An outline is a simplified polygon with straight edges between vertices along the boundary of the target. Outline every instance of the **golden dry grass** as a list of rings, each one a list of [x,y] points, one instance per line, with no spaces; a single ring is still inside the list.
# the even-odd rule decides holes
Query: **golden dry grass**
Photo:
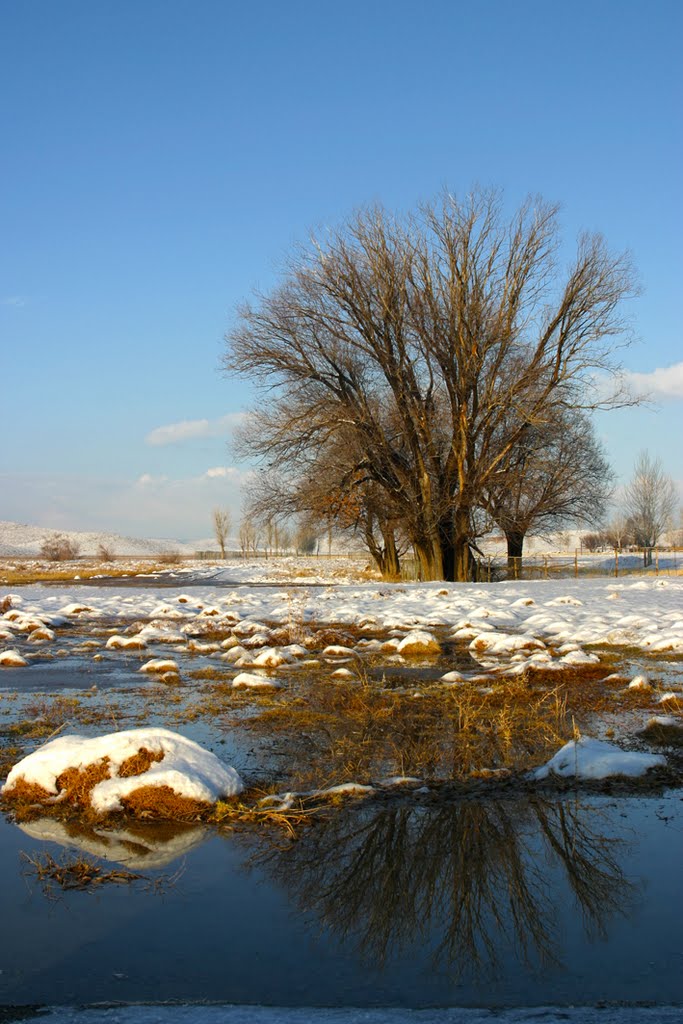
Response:
[[[141,747],[136,753],[123,761],[119,767],[118,776],[122,778],[138,776],[144,773],[150,768],[152,764],[160,762],[164,756],[163,751],[150,751],[145,747]]]
[[[149,785],[140,787],[120,800],[127,813],[139,818],[156,819],[176,821],[188,821],[201,820],[206,817],[211,808],[211,804],[179,795],[169,786],[154,786]]]
[[[396,773],[434,779],[468,777],[484,769],[523,770],[538,763],[571,736],[573,728],[562,689],[533,688],[526,680],[517,677],[497,683],[490,694],[471,686],[426,689],[418,695],[356,684],[332,684],[318,679],[299,689],[298,699],[271,704],[240,725],[265,737],[275,736],[287,746],[288,761],[296,766],[288,783],[295,790],[311,784],[319,788],[327,782],[368,781]]]
[[[106,871],[97,864],[81,855],[74,858],[66,855],[59,861],[47,853],[30,855],[22,851],[21,857],[25,863],[24,874],[33,877],[41,886],[46,896],[53,897],[56,889],[67,890],[93,891],[97,887],[107,884],[128,884],[144,877],[142,875],[123,869],[113,869]]]

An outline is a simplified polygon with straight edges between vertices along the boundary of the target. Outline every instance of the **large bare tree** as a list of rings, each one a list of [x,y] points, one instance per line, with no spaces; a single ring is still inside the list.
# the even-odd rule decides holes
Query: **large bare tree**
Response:
[[[225,369],[251,378],[264,389],[268,428],[253,439],[252,452],[274,461],[321,445],[342,431],[352,437],[357,466],[400,510],[425,579],[464,580],[470,578],[472,526],[475,510],[530,427],[546,425],[552,412],[561,408],[610,407],[630,400],[617,387],[608,395],[603,376],[617,371],[616,350],[629,339],[621,301],[636,290],[629,257],[610,254],[600,236],[581,236],[574,259],[564,274],[557,267],[559,240],[556,208],[541,201],[527,201],[511,220],[504,218],[499,195],[481,190],[460,201],[449,194],[409,216],[397,219],[379,207],[361,210],[340,227],[292,254],[280,286],[243,306],[228,337]]]

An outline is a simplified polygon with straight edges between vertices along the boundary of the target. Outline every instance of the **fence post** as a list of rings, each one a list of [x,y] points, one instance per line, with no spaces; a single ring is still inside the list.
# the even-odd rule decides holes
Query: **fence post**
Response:
[[[578,578],[578,549],[575,549],[574,570],[574,574],[575,578]]]
[[[546,580],[548,577],[548,556],[544,554],[544,576]]]
[[[615,568],[614,573],[615,577],[618,577],[619,571],[619,553],[617,548],[615,548]]]
[[[491,581],[491,557],[490,554],[487,558],[487,578],[489,584]]]
[[[659,576],[659,566],[658,553],[658,549],[655,549],[655,574]]]

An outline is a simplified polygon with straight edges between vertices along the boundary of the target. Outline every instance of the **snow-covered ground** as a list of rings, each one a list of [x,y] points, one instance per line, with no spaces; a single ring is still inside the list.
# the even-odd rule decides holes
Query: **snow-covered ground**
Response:
[[[312,652],[298,641],[306,632],[324,625],[353,629],[348,645],[335,643],[317,651],[315,664],[329,666],[330,679],[355,679],[366,658],[379,658],[387,667],[416,665],[441,657],[438,680],[444,686],[488,686],[502,675],[599,666],[603,649],[627,649],[629,661],[639,657],[637,669],[619,682],[623,689],[649,693],[648,707],[641,704],[642,727],[657,710],[678,715],[683,704],[683,677],[678,667],[683,651],[683,579],[677,577],[613,580],[600,579],[512,581],[496,584],[392,584],[355,582],[353,563],[323,564],[328,573],[311,577],[307,561],[258,561],[172,571],[160,577],[132,579],[127,585],[25,586],[0,596],[11,604],[0,618],[0,685],[6,671],[22,672],[55,649],[64,665],[70,623],[77,626],[81,640],[89,625],[122,623],[106,639],[91,642],[92,650],[74,646],[75,657],[102,661],[104,648],[108,660],[138,657],[140,671],[173,681],[188,661],[234,673],[233,687],[282,688],[279,674],[303,671]],[[594,777],[626,772],[623,751],[581,747],[562,754],[549,771]],[[649,659],[665,659],[666,684],[649,679]],[[630,762],[635,775],[662,763],[661,757]],[[452,664],[442,653],[453,643],[464,657]],[[348,582],[329,583],[347,573]],[[605,679],[612,678],[613,668],[605,667]]]
[[[127,1007],[95,1008],[78,1008],[58,1007],[41,1014],[40,1019],[52,1024],[679,1024],[683,1018],[683,1007],[631,1007],[623,1005],[602,1005],[598,1007],[539,1007],[508,1009],[484,1009],[456,1008],[415,1010],[395,1008],[306,1008],[243,1006],[155,1006],[136,1005]]]
[[[146,539],[126,537],[116,533],[59,530],[16,523],[9,521],[0,521],[0,557],[39,557],[42,543],[59,535],[67,538],[77,546],[80,554],[86,556],[96,556],[99,546],[104,546],[115,555],[149,556],[169,552],[191,555],[198,550],[204,550],[205,540],[189,544],[170,539]],[[215,542],[209,542],[209,547],[215,547]]]
[[[0,620],[5,642],[32,623],[49,627],[77,616],[80,623],[105,616],[144,619],[162,635],[172,631],[180,640],[197,632],[196,626],[210,619],[212,627],[224,626],[228,631],[239,622],[290,624],[311,622],[356,625],[371,633],[394,630],[406,632],[418,628],[447,627],[455,638],[468,639],[475,655],[481,651],[485,660],[501,654],[519,658],[543,655],[549,646],[565,655],[597,645],[626,646],[650,653],[683,654],[683,578],[663,577],[633,580],[577,579],[512,581],[496,584],[391,584],[373,583],[320,586],[326,575],[299,576],[296,563],[286,569],[261,560],[192,572],[192,584],[184,593],[182,572],[168,574],[169,586],[26,586],[9,594],[13,606]],[[520,636],[537,643],[519,643]]]

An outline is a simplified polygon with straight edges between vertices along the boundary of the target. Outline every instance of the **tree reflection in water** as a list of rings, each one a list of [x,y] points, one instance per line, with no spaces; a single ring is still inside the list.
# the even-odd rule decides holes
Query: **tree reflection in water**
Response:
[[[495,970],[505,945],[528,965],[558,963],[561,958],[557,932],[563,875],[580,911],[588,936],[605,936],[608,922],[614,915],[627,913],[634,897],[634,886],[623,875],[617,857],[625,841],[608,835],[611,826],[604,812],[593,804],[537,798],[500,801],[463,801],[440,806],[408,804],[351,806],[310,829],[293,847],[261,855],[257,860],[288,889],[300,907],[315,913],[322,922],[375,966],[418,945],[431,951],[433,965],[458,977],[465,970]]]

